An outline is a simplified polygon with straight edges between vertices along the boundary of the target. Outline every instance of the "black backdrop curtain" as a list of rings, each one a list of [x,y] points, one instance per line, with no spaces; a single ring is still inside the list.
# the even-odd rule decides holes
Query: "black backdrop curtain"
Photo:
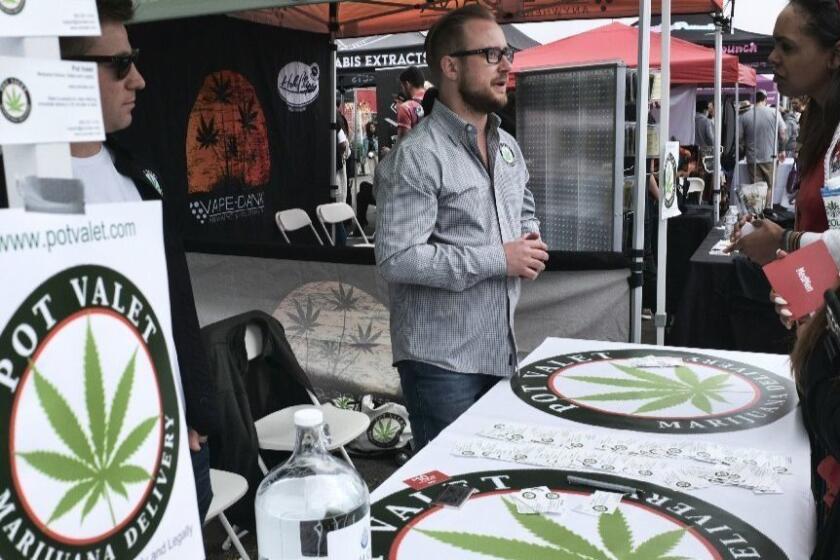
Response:
[[[179,209],[186,241],[257,243],[280,240],[274,221],[275,211],[293,207],[305,208],[313,217],[315,205],[329,202],[329,156],[330,142],[329,49],[327,36],[250,23],[221,16],[213,16],[129,26],[131,44],[141,49],[139,68],[146,81],[145,91],[139,93],[132,126],[118,139],[155,166],[163,179],[166,198]]]

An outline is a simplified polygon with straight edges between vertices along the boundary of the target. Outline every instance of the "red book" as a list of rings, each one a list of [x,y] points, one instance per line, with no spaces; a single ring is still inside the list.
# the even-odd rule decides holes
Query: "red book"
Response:
[[[435,470],[404,480],[404,483],[413,489],[418,491],[438,483],[448,480],[451,477],[439,471]]]
[[[798,320],[819,309],[824,304],[823,295],[826,290],[833,288],[838,279],[838,269],[825,244],[820,240],[790,254],[785,258],[771,262],[763,267],[764,272],[775,292],[788,302],[794,320]]]

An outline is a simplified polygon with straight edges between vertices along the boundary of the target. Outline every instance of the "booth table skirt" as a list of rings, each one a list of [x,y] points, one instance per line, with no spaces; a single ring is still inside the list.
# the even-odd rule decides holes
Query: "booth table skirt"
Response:
[[[677,313],[682,296],[683,288],[687,281],[691,257],[706,237],[714,224],[712,207],[705,205],[688,205],[685,211],[679,216],[668,220],[668,255],[666,285],[666,307],[668,315],[673,315]]]
[[[722,238],[723,230],[713,229],[692,257],[673,326],[666,334],[666,344],[671,345],[759,352],[789,352],[793,343],[793,335],[782,326],[769,299],[770,287],[760,268],[741,256],[709,255],[709,251]]]

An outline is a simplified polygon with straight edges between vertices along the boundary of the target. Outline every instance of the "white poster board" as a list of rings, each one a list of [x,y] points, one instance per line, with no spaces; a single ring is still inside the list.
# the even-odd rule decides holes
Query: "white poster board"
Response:
[[[96,63],[10,57],[0,57],[0,144],[28,144],[54,142],[87,142],[105,140],[105,134],[100,99]]]
[[[660,209],[660,219],[665,220],[681,215],[678,205],[676,189],[677,189],[679,156],[679,142],[667,142],[663,159],[661,163],[664,171],[663,176],[663,183],[660,187],[661,194]]]
[[[0,409],[5,426],[0,459],[0,557],[77,558],[204,558],[175,349],[172,338],[168,287],[159,202],[89,205],[85,215],[38,214],[19,210],[0,210],[0,350]]]
[[[0,37],[92,36],[101,34],[95,0],[1,0],[0,5]]]

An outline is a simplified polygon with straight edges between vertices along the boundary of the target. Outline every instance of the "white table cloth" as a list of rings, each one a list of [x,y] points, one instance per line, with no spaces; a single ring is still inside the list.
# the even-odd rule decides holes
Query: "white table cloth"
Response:
[[[518,397],[507,380],[500,383],[371,494],[374,556],[393,559],[512,558],[526,550],[524,557],[535,560],[554,547],[515,520],[506,503],[513,486],[508,480],[521,478],[531,470],[540,476],[527,483],[539,485],[541,476],[554,489],[558,479],[546,470],[481,458],[463,458],[452,455],[453,446],[497,422],[515,422],[629,438],[675,442],[701,441],[742,448],[755,448],[792,457],[792,475],[780,477],[783,494],[757,495],[743,488],[715,486],[686,493],[686,505],[669,490],[661,494],[670,496],[658,513],[625,499],[619,508],[631,532],[613,531],[603,520],[567,510],[556,522],[592,543],[601,551],[608,545],[620,548],[622,538],[636,545],[681,526],[689,528],[679,547],[660,555],[696,558],[808,558],[814,544],[815,510],[810,487],[810,448],[799,412],[786,356],[737,352],[667,348],[642,345],[548,338],[524,361],[520,373],[533,376],[516,382]],[[640,402],[586,400],[593,394],[630,389],[612,389],[580,380],[604,374],[622,377],[612,362],[633,357],[621,350],[635,350],[638,356],[665,351],[712,357],[711,366],[698,357],[690,367],[701,381],[728,371],[726,404],[715,400],[709,414],[691,410],[692,404],[634,414]],[[413,490],[403,481],[436,470],[457,480],[467,477],[470,485],[482,487],[460,510],[429,505],[439,488]],[[539,361],[565,355],[553,365],[581,359],[581,363],[549,373],[552,366],[526,367]],[[561,489],[568,507],[585,500],[588,496],[569,488]],[[699,500],[731,516],[721,521],[691,500]],[[740,538],[728,529],[739,521],[752,526],[757,533],[743,530]],[[777,547],[755,548],[761,533]],[[606,351],[604,362],[586,362],[597,351]],[[565,559],[563,551],[546,553],[552,558]],[[480,546],[490,547],[483,555],[474,551]],[[568,410],[570,394],[578,405]],[[621,473],[620,477],[633,483],[634,477]],[[486,472],[480,480],[468,473]],[[707,409],[702,399],[696,404]]]

